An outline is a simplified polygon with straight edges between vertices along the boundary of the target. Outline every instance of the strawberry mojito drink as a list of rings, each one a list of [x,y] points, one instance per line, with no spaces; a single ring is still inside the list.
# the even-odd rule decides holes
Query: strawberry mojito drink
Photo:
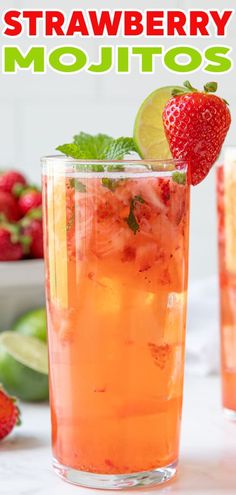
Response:
[[[177,467],[182,401],[186,309],[189,215],[189,187],[186,183],[186,165],[182,162],[106,162],[87,163],[61,157],[54,157],[43,160],[45,239],[50,365],[50,385],[54,465],[62,476],[72,482],[95,487],[115,488],[161,482],[173,476]]]
[[[220,294],[221,322],[221,361],[222,383],[222,398],[224,410],[229,417],[236,420],[236,148],[228,148],[225,154],[225,161],[224,166],[217,167],[217,189],[218,211],[218,232],[219,254],[219,272]]]
[[[217,90],[217,83],[207,83],[202,91],[197,91],[187,80],[182,87],[163,87],[149,95],[138,112],[134,128],[134,138],[114,138],[101,134],[93,136],[84,133],[74,136],[73,142],[56,148],[65,155],[43,159],[44,220],[50,371],[50,393],[54,466],[60,476],[73,483],[89,487],[117,489],[162,483],[175,475],[178,459],[182,401],[188,260],[189,206],[189,184],[196,185],[206,177],[219,153],[230,125],[231,118],[226,101],[211,93]],[[135,150],[144,160],[124,161],[125,156]]]

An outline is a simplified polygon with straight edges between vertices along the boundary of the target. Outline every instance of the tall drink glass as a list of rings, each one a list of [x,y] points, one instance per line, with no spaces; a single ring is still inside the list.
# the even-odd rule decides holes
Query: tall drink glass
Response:
[[[236,147],[226,148],[224,165],[218,166],[217,171],[217,192],[218,214],[218,234],[219,256],[219,274],[220,296],[221,330],[221,365],[222,387],[222,397],[223,407],[227,416],[236,420]]]
[[[118,489],[160,483],[175,476],[178,459],[183,384],[188,260],[189,204],[189,185],[179,184],[187,173],[187,165],[182,162],[168,161],[84,162],[62,157],[43,158],[43,182],[47,304],[50,371],[50,397],[54,467],[61,477],[75,484],[97,488]]]

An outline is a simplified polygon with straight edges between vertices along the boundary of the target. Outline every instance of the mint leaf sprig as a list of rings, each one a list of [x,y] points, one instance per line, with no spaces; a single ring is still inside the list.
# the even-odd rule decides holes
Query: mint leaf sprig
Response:
[[[176,171],[172,173],[172,180],[176,183],[180,185],[185,185],[186,183],[187,178],[186,177],[186,173],[184,172],[178,171]]]
[[[113,138],[105,134],[100,133],[94,136],[80,131],[80,134],[74,136],[73,142],[77,147],[79,151],[81,159],[104,160],[104,150],[113,142]]]
[[[135,195],[130,201],[130,208],[129,215],[127,219],[127,223],[130,229],[133,231],[134,235],[139,231],[139,225],[137,219],[135,215],[135,207],[137,202],[144,204],[145,202],[143,198],[139,195]]]
[[[79,134],[74,136],[72,143],[68,143],[58,146],[56,149],[67,156],[75,159],[86,160],[122,160],[127,155],[134,151],[138,152],[133,138],[127,137],[121,137],[116,139],[104,134],[91,135],[83,132]],[[100,164],[94,164],[93,171],[104,171],[104,167]]]
[[[133,152],[139,153],[132,137],[122,137],[115,139],[105,134],[92,135],[82,132],[78,133],[80,134],[74,136],[72,143],[68,143],[58,146],[56,149],[65,155],[74,159],[80,160],[85,163],[79,163],[78,170],[81,172],[121,172],[125,170],[123,163],[114,163],[115,160],[122,161],[126,155],[128,155]],[[116,188],[121,185],[124,179],[107,177],[102,179],[102,185],[112,192],[115,192]],[[186,174],[177,171],[172,174],[172,180],[178,184],[185,185],[186,181]],[[73,184],[78,192],[86,192],[86,186],[82,183],[78,181]],[[98,162],[104,160],[113,162],[105,165],[102,163],[86,163],[87,160]],[[131,221],[135,225],[131,210]],[[185,86],[189,88],[190,83],[186,82]]]
[[[121,179],[119,182],[119,180],[107,178],[103,178],[102,181],[102,185],[111,191],[114,192],[118,186],[119,186],[122,181]]]
[[[56,150],[57,150],[64,154],[68,157],[70,157],[74,159],[80,159],[81,157],[81,152],[77,145],[74,143],[66,143],[68,144],[61,145],[56,148]]]
[[[125,137],[121,137],[117,139],[115,139],[108,145],[104,151],[105,157],[108,160],[123,160],[125,155],[129,155],[132,152],[137,152],[137,148],[133,139],[134,138]]]
[[[86,192],[86,185],[76,179],[72,179],[74,178],[70,179],[69,184],[70,182],[70,187],[73,189],[75,189],[75,191],[83,193]]]

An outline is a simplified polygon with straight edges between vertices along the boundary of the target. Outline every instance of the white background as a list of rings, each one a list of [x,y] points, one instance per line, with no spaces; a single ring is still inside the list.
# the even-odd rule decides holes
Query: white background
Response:
[[[165,85],[181,84],[186,76],[168,72],[159,62],[155,75],[139,74],[138,63],[130,75],[117,75],[113,72],[97,76],[87,73],[63,75],[50,71],[45,75],[32,75],[29,71],[15,75],[4,75],[0,72],[0,133],[1,137],[0,164],[1,168],[11,166],[24,170],[35,183],[40,181],[40,169],[39,164],[40,156],[53,153],[56,146],[71,139],[72,135],[81,130],[92,133],[103,132],[116,136],[132,134],[134,118],[142,100],[157,87]],[[216,231],[214,171],[201,185],[192,190],[190,273],[192,280],[215,274],[217,269],[216,257]],[[166,1],[122,0],[118,2],[109,0],[95,0],[75,2],[71,0],[44,0],[40,1],[24,0],[2,0],[0,9],[19,8],[37,9],[47,8],[62,9],[69,14],[70,9],[97,8],[161,9],[166,8],[176,9],[233,8],[235,4],[234,0],[203,1],[193,0],[189,1],[179,0]],[[229,101],[233,119],[232,127],[227,142],[231,145],[235,143],[236,125],[235,119],[236,107],[234,71],[215,77],[200,71],[188,76],[193,85],[201,87],[206,81],[215,80],[219,82],[219,93]],[[231,23],[227,38],[221,39],[210,38],[186,40],[171,39],[133,40],[102,40],[102,43],[138,44],[151,43],[162,44],[166,47],[177,43],[190,44],[202,48],[212,44],[228,44],[236,51],[236,16]],[[87,51],[94,62],[98,58],[98,49],[101,39],[46,40],[41,38],[30,40],[23,35],[17,42],[1,37],[1,44],[17,44],[25,49],[31,44],[45,44],[49,49],[60,44],[77,44]]]

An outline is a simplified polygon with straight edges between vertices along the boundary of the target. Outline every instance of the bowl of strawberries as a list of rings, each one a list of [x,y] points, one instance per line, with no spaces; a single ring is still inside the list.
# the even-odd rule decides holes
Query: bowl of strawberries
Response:
[[[43,248],[42,207],[42,194],[39,188],[29,183],[23,174],[15,170],[7,170],[0,172],[0,312],[1,316],[0,321],[0,330],[5,330],[10,329],[13,322],[19,315],[29,310],[44,304],[44,281]]]

